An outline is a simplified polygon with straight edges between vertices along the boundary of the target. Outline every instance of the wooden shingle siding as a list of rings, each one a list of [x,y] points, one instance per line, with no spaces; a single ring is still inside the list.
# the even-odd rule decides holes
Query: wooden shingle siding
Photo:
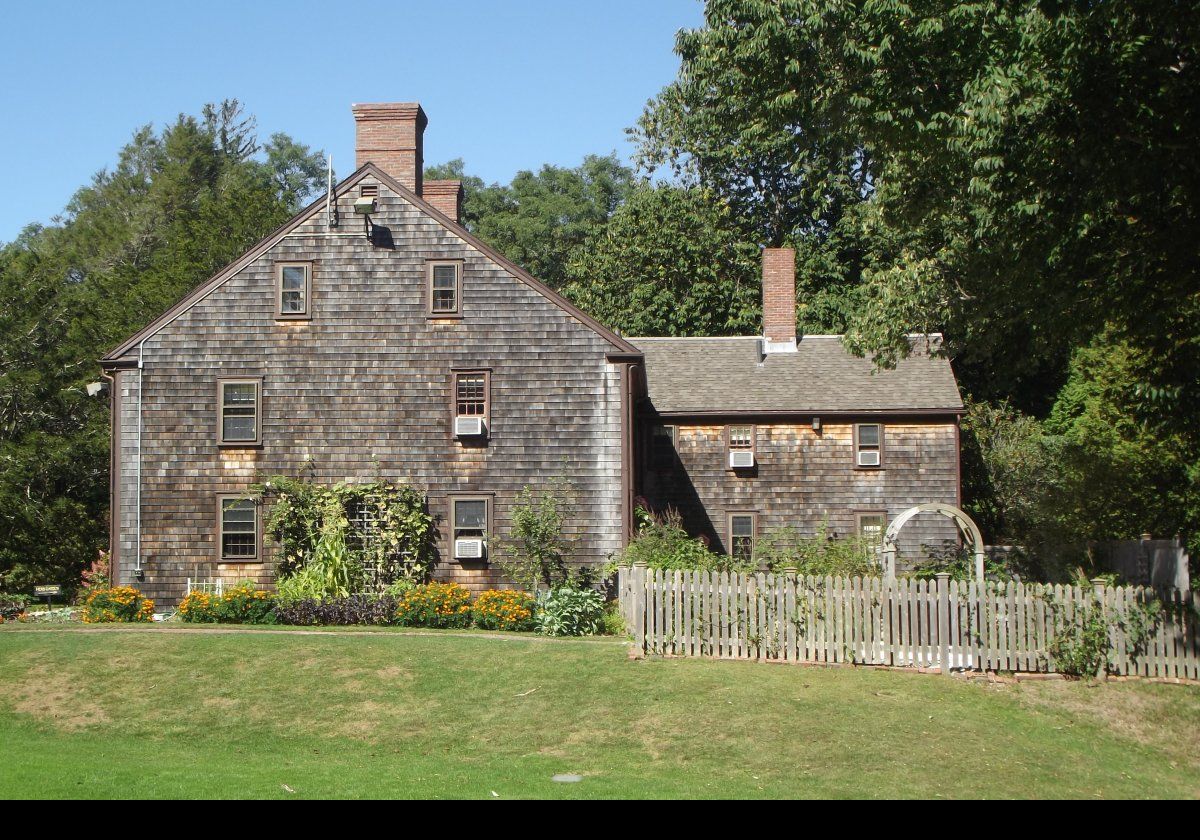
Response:
[[[122,373],[120,391],[121,493],[119,542],[123,583],[136,558],[137,398],[139,377],[143,380],[141,509],[144,592],[164,605],[179,601],[188,577],[271,582],[272,547],[267,544],[262,564],[218,564],[214,538],[213,503],[217,493],[238,493],[272,474],[309,475],[321,483],[382,478],[412,484],[427,493],[440,529],[447,528],[447,498],[452,493],[495,492],[495,536],[508,534],[511,505],[524,485],[541,488],[552,475],[567,473],[578,487],[580,540],[577,561],[600,563],[621,545],[621,368],[605,358],[612,344],[379,182],[377,245],[369,244],[351,207],[357,188],[340,198],[341,226],[329,232],[321,212],[144,342],[142,370]],[[262,444],[254,449],[215,446],[217,378],[262,377]],[[491,372],[491,425],[486,445],[459,442],[451,436],[451,368],[486,368]],[[427,320],[425,264],[429,259],[463,260],[462,320]],[[314,261],[311,322],[276,321],[276,262]],[[503,583],[494,564],[468,569],[443,556],[434,575],[479,589]],[[124,359],[137,360],[136,346]]]
[[[883,467],[875,471],[854,469],[853,421],[826,421],[818,433],[808,424],[757,422],[756,466],[750,470],[729,471],[725,425],[687,423],[673,419],[676,430],[675,460],[668,470],[642,469],[641,493],[655,510],[676,507],[690,533],[709,535],[716,549],[726,551],[728,512],[756,512],[759,538],[775,527],[790,525],[811,536],[825,520],[831,533],[843,536],[855,533],[857,512],[886,511],[889,519],[923,501],[957,504],[957,447],[953,420],[885,422],[887,446]],[[921,557],[921,545],[956,539],[954,524],[942,517],[921,514],[901,532],[900,557],[909,563]]]

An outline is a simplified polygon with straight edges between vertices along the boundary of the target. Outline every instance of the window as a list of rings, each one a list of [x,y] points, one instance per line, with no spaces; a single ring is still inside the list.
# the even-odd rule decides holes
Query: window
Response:
[[[312,263],[279,263],[277,267],[277,319],[309,319],[310,313]]]
[[[257,445],[260,441],[260,393],[261,379],[229,379],[218,381],[219,426],[218,445],[247,446]]]
[[[461,313],[461,284],[462,262],[458,261],[427,262],[428,304],[428,315],[435,318],[458,317]]]
[[[857,468],[878,468],[882,466],[883,428],[881,424],[856,424],[854,432],[855,464]]]
[[[254,500],[239,496],[218,496],[218,523],[219,561],[224,562],[245,562],[258,560],[258,506]]]
[[[727,426],[726,434],[728,453],[728,468],[733,469],[742,469],[754,467],[757,461],[756,456],[756,427],[749,425]]]
[[[728,519],[728,531],[729,539],[728,550],[730,556],[740,561],[748,561],[752,559],[754,553],[756,533],[757,515],[751,512],[745,513],[730,513]]]
[[[657,470],[669,470],[674,466],[677,440],[677,426],[654,426],[652,430],[650,458],[651,468]]]
[[[487,543],[490,532],[491,521],[491,499],[487,496],[457,496],[450,499],[452,528],[452,557],[458,560],[483,560],[486,556]]]
[[[487,371],[463,371],[454,373],[455,409],[455,415],[463,417],[480,417],[487,419],[489,412],[489,376]]]
[[[880,511],[856,512],[856,532],[862,537],[877,545],[882,543],[883,536],[887,523],[887,516],[885,512]]]

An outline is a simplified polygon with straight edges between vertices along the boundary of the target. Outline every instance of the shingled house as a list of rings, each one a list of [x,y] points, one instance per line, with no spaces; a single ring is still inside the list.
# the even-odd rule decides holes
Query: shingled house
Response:
[[[272,580],[272,547],[262,534],[262,506],[246,498],[247,488],[271,474],[308,475],[320,483],[383,477],[422,488],[440,527],[435,577],[479,588],[504,584],[488,552],[508,531],[511,507],[523,486],[541,486],[566,471],[579,492],[576,562],[601,564],[630,538],[635,500],[680,508],[692,528],[726,551],[747,551],[763,530],[788,521],[808,528],[825,519],[836,531],[868,530],[913,503],[958,500],[957,419],[962,407],[948,362],[920,351],[893,371],[873,373],[870,363],[848,355],[834,338],[795,336],[793,254],[777,248],[764,252],[765,336],[727,339],[626,339],[584,313],[465,230],[458,221],[463,188],[457,181],[422,181],[425,114],[416,103],[355,105],[357,171],[105,357],[101,365],[112,381],[111,547],[115,580],[136,585],[163,604],[179,601],[189,579]],[[462,556],[459,537],[482,538],[482,556]]]

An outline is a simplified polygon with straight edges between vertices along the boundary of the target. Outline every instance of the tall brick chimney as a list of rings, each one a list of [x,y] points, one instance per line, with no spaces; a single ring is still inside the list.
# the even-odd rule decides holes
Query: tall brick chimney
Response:
[[[795,251],[790,248],[769,248],[762,249],[763,330],[767,350],[786,350],[789,343],[794,350],[796,340]]]
[[[422,197],[454,222],[461,223],[460,215],[463,196],[463,189],[461,180],[430,180],[423,183]]]
[[[368,162],[372,162],[407,188],[420,195],[422,191],[423,155],[423,133],[427,125],[427,118],[418,102],[408,103],[388,103],[354,104],[352,110],[356,124],[356,168]]]

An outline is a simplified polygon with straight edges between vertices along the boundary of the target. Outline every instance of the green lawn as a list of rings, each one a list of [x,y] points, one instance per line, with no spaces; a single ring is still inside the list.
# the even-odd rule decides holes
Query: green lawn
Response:
[[[0,639],[0,797],[563,797],[1199,797],[1200,787],[1200,690],[1186,686],[1056,683],[990,685],[912,674],[690,660],[630,661],[620,643],[432,634],[182,633],[165,629],[96,632],[5,627]],[[552,775],[581,773],[580,784],[554,783]]]

